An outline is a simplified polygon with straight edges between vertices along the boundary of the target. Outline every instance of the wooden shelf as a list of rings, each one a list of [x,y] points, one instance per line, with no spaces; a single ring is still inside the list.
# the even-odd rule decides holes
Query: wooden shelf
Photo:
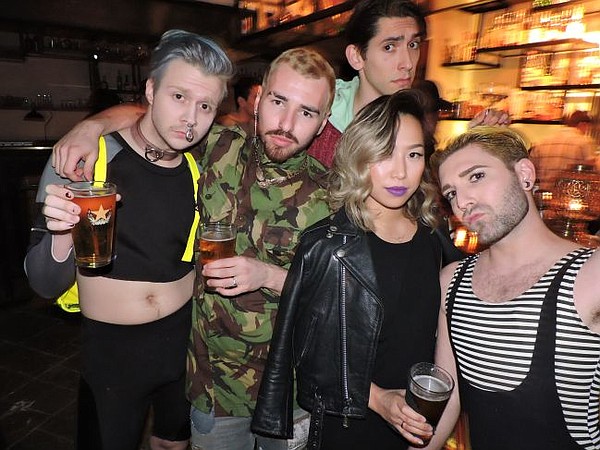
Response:
[[[520,86],[521,90],[531,91],[548,90],[559,90],[557,91],[566,90],[583,90],[600,89],[600,84],[577,85],[569,84],[564,85],[558,85],[550,86],[546,85],[546,86],[542,85],[536,86]]]
[[[552,125],[559,125],[563,123],[560,119],[552,120],[527,119],[526,119],[517,119],[510,122],[512,123],[529,124]]]
[[[138,58],[132,55],[125,55],[121,56],[113,55],[108,55],[101,52],[97,52],[93,50],[82,50],[44,49],[43,51],[37,52],[26,52],[24,57],[59,59],[89,61],[94,60],[100,62],[127,64],[143,64],[147,62],[148,58]],[[97,54],[97,60],[92,56]]]
[[[71,107],[49,106],[45,106],[43,107],[38,107],[34,109],[39,112],[84,112],[89,111],[89,106],[75,107]],[[0,110],[12,110],[29,111],[33,108],[24,106],[0,106]]]
[[[292,29],[324,20],[352,9],[357,2],[357,0],[349,0],[342,3],[313,13],[306,16],[287,21],[274,26],[243,35],[240,38],[238,44],[243,44],[249,41],[266,38]],[[318,37],[327,37],[327,35],[322,35]]]
[[[597,44],[588,42],[581,39],[561,39],[552,41],[538,42],[506,46],[487,48],[481,48],[477,49],[477,54],[493,54],[502,57],[519,57],[524,56],[531,51],[540,51],[558,53],[569,51],[576,51],[597,48]]]
[[[544,11],[557,9],[564,8],[575,5],[575,4],[584,3],[584,0],[564,0],[559,2],[547,5],[537,6],[531,8],[531,11],[534,12]]]
[[[514,124],[516,123],[521,124],[530,124],[551,125],[557,125],[562,123],[561,120],[549,120],[527,119],[515,119],[510,122]],[[445,119],[440,119],[440,121],[469,121],[473,118],[443,118]]]
[[[494,63],[475,60],[470,61],[464,61],[445,63],[442,64],[442,67],[450,68],[460,70],[479,70],[496,69],[500,67],[500,63]]]

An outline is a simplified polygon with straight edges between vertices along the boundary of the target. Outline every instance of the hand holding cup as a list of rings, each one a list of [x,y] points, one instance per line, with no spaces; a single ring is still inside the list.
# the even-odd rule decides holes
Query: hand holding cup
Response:
[[[113,183],[91,182],[76,182],[68,184],[66,188],[70,190],[73,196],[72,201],[80,207],[79,222],[73,226],[72,233],[76,265],[82,268],[96,268],[105,266],[111,263],[114,257],[113,246],[115,232],[116,210],[116,187]]]
[[[203,266],[211,262],[221,259],[235,256],[236,230],[235,226],[231,224],[223,222],[210,222],[202,225],[199,243],[200,255],[200,261]],[[207,279],[205,276],[204,281],[204,290],[209,291],[215,290],[206,284]]]
[[[454,385],[454,381],[451,375],[446,371],[440,367],[428,362],[422,362],[414,365],[410,368],[408,380],[408,388],[406,391],[406,401],[409,406],[427,419],[427,422],[435,428],[439,421],[451,395]]]

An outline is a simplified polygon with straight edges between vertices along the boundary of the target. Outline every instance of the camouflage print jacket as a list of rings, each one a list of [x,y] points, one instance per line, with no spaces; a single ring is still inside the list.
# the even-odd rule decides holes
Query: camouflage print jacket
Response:
[[[257,182],[257,157],[250,140],[246,140],[242,129],[214,126],[207,139],[206,150],[199,161],[205,172],[200,181],[198,196],[201,220],[206,221],[231,220],[238,228],[236,253],[286,268],[290,265],[301,231],[328,215],[330,211],[325,201],[324,177],[326,170],[320,163],[303,152],[277,167],[262,155],[260,159],[265,178],[274,178],[302,170],[287,180],[267,188],[261,188]],[[213,408],[217,416],[250,417],[253,412],[272,334],[273,323],[278,307],[279,295],[266,289],[226,298],[214,293],[203,292],[200,273],[202,268],[198,262],[191,340],[188,356],[188,397],[195,407],[207,413]]]

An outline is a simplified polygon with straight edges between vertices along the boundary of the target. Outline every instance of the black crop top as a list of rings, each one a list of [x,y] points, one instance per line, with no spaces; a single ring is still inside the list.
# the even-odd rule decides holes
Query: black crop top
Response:
[[[112,146],[117,145],[122,148],[107,165],[107,181],[117,184],[117,191],[122,197],[117,207],[116,236],[116,257],[109,271],[102,275],[116,279],[156,282],[168,282],[178,280],[187,274],[193,267],[192,263],[181,261],[193,221],[195,208],[193,183],[192,176],[185,158],[177,168],[164,168],[149,162],[133,150],[117,132],[105,137],[110,155]]]

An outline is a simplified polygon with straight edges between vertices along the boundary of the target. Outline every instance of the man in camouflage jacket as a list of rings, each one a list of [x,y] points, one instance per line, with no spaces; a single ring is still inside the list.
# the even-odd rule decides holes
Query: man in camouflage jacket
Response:
[[[294,49],[284,53],[272,63],[257,100],[259,137],[247,136],[241,128],[213,127],[200,162],[204,170],[199,186],[198,201],[202,221],[230,221],[237,226],[236,257],[215,261],[203,267],[197,258],[196,298],[192,318],[192,337],[188,354],[188,395],[192,403],[193,448],[212,449],[254,448],[254,438],[249,428],[268,351],[280,295],[301,231],[329,214],[324,187],[326,170],[318,161],[307,155],[306,148],[325,124],[333,96],[335,77],[330,65],[318,54],[306,49]],[[258,437],[259,449],[287,449],[287,442]],[[204,291],[203,275],[215,291]]]

